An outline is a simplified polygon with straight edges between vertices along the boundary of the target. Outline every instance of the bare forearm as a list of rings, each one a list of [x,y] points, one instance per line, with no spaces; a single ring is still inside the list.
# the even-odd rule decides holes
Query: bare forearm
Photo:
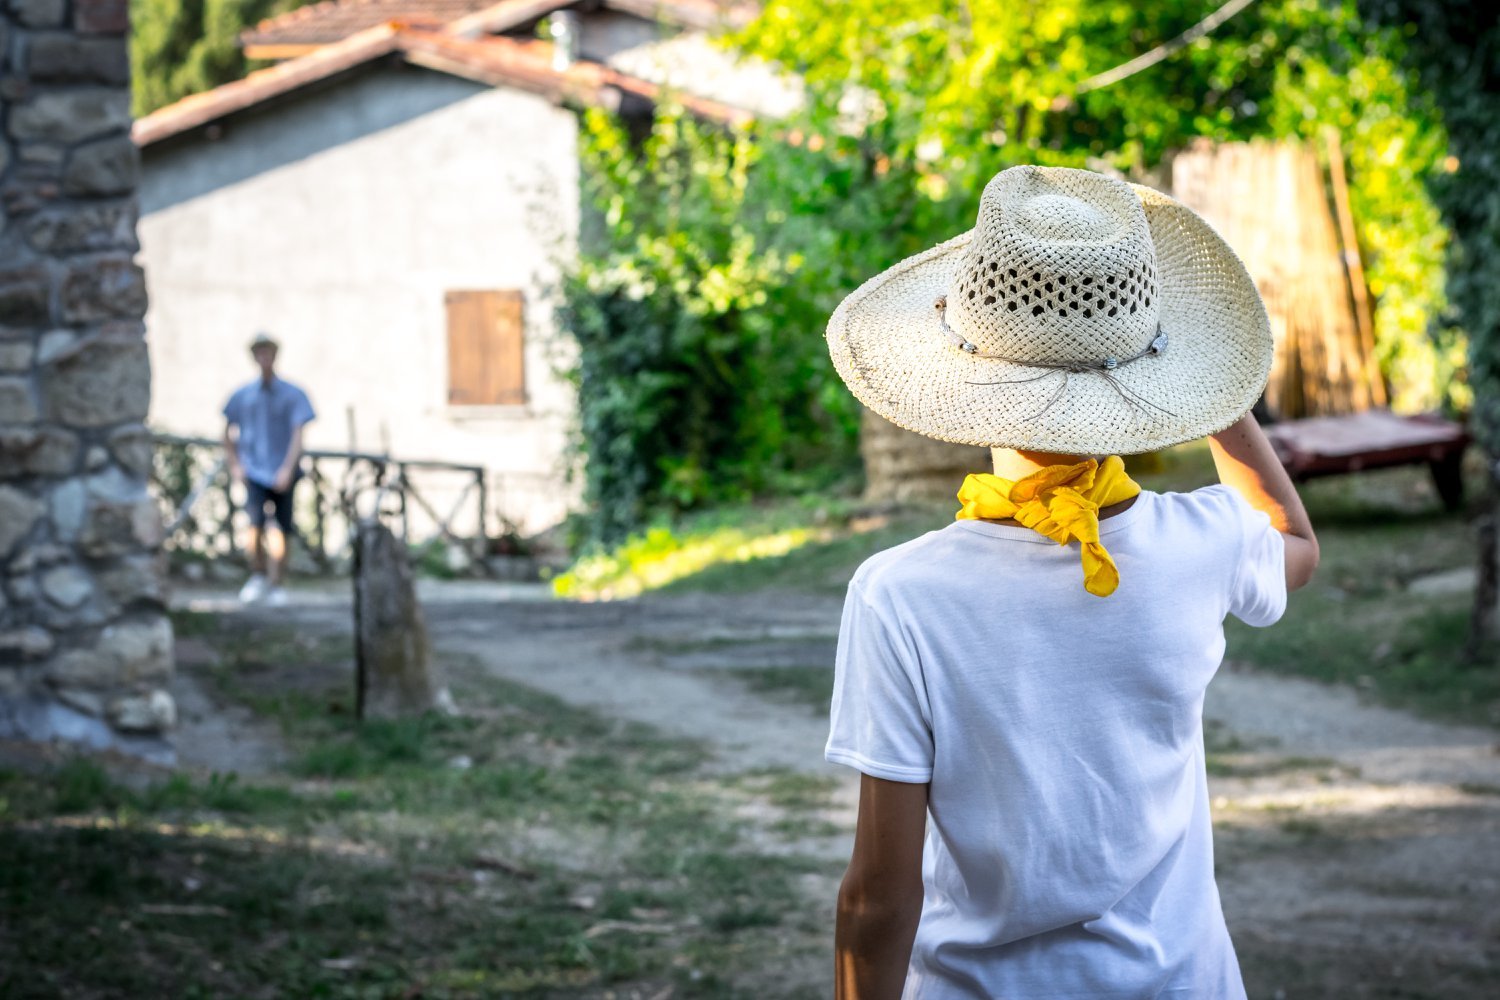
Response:
[[[1248,414],[1233,425],[1210,439],[1210,446],[1220,481],[1242,495],[1252,507],[1268,515],[1273,527],[1285,536],[1287,547],[1288,584],[1293,590],[1305,584],[1316,567],[1318,559],[1318,545],[1312,525],[1301,499],[1263,432],[1252,415]]]
[[[239,457],[237,449],[237,443],[234,437],[228,429],[223,434],[222,442],[228,467],[232,471],[239,467]]]
[[[1275,530],[1302,538],[1313,538],[1313,530],[1302,501],[1262,430],[1252,416],[1247,416],[1209,440],[1220,481],[1241,494],[1254,508],[1268,514]]]
[[[921,895],[899,901],[863,905],[841,893],[835,931],[836,985],[836,1000],[898,1000],[903,991],[913,942],[920,917]]]
[[[303,445],[303,434],[300,427],[293,431],[281,469],[281,473],[288,474],[297,467],[304,452]]]

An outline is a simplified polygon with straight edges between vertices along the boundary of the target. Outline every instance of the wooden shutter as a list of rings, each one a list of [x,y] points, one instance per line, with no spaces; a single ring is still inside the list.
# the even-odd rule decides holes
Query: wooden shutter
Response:
[[[520,291],[481,290],[477,291],[448,291],[445,297],[448,337],[449,404],[454,405],[519,405],[525,403],[524,362],[524,297]]]

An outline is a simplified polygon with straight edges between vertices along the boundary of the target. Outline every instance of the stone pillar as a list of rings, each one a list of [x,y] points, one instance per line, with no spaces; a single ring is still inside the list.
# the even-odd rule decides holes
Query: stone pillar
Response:
[[[903,429],[863,408],[861,430],[861,451],[866,473],[865,499],[872,501],[910,502],[917,501],[953,501],[967,473],[993,471],[990,449],[942,442]]]
[[[161,736],[175,721],[175,706],[166,689],[172,670],[172,630],[164,609],[160,516],[145,487],[153,450],[144,421],[149,399],[149,366],[144,338],[145,284],[134,260],[138,155],[131,136],[126,0],[0,0],[0,349],[0,736],[68,740],[162,757],[171,753]]]

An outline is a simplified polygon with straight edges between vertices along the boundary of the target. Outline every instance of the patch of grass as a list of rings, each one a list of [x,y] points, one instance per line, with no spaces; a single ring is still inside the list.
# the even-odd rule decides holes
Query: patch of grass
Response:
[[[1320,839],[1329,836],[1329,832],[1321,822],[1305,817],[1294,817],[1280,821],[1278,827],[1281,832],[1304,841]]]
[[[1417,579],[1472,564],[1474,534],[1467,514],[1444,511],[1423,467],[1408,467],[1313,481],[1300,488],[1321,541],[1322,565],[1311,586],[1291,596],[1286,616],[1270,629],[1250,629],[1232,618],[1227,624],[1228,656],[1270,670],[1360,686],[1389,704],[1473,723],[1500,725],[1500,647],[1491,644],[1474,663],[1464,657],[1470,601],[1468,595],[1420,596],[1407,589]],[[779,557],[712,566],[668,584],[670,590],[746,593],[772,588],[838,593],[865,557],[949,522],[951,506],[907,509],[864,531],[845,529]],[[1161,454],[1132,459],[1132,472],[1146,488],[1160,492],[1191,490],[1216,481],[1208,446],[1198,441]],[[813,677],[777,670],[746,677],[758,690],[790,689],[807,682],[809,702],[827,704]]]
[[[738,668],[726,672],[746,685],[754,692],[794,704],[803,705],[819,713],[827,713],[831,704],[834,674],[831,665],[819,666],[805,666]]]
[[[249,781],[233,776],[175,777],[140,788],[119,784],[95,764],[78,758],[45,775],[0,771],[0,910],[7,914],[0,940],[0,996],[199,996],[452,997],[658,995],[710,998],[791,994],[763,985],[793,960],[821,970],[828,927],[806,927],[802,878],[830,874],[828,861],[776,851],[775,817],[828,796],[818,780],[768,774],[756,785],[702,779],[703,747],[576,709],[523,686],[475,676],[460,662],[448,666],[464,715],[358,725],[342,701],[349,681],[346,647],[317,638],[261,629],[248,638],[205,626],[201,632],[223,647],[215,683],[221,694],[277,718],[293,754],[292,773]]]
[[[1462,782],[1456,787],[1466,794],[1480,796],[1500,796],[1500,786],[1492,784],[1476,782]]]
[[[684,516],[679,522],[660,524],[609,551],[586,554],[553,581],[559,596],[589,599],[614,599],[659,589],[722,592],[741,592],[768,586],[840,591],[861,561],[873,553],[951,520],[951,507],[945,506],[940,514],[929,508],[912,508],[885,515],[865,512],[852,497],[813,494],[789,500],[718,508]]]
[[[1313,481],[1300,490],[1319,537],[1322,559],[1318,574],[1307,588],[1292,595],[1284,618],[1270,629],[1250,629],[1232,618],[1227,624],[1228,656],[1270,670],[1358,686],[1388,704],[1473,723],[1500,725],[1500,674],[1492,668],[1500,659],[1500,648],[1485,650],[1478,664],[1464,658],[1470,602],[1468,593],[1424,597],[1407,589],[1414,580],[1473,564],[1473,530],[1466,514],[1444,511],[1423,468],[1403,468]]]
[[[1218,754],[1210,752],[1206,758],[1206,770],[1209,775],[1219,777],[1249,778],[1309,771],[1326,772],[1340,765],[1331,759],[1299,756],[1281,756],[1261,754]]]

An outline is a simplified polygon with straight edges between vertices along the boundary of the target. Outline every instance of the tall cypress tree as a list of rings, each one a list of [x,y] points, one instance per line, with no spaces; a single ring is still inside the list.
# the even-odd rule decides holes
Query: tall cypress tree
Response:
[[[138,117],[190,94],[200,92],[241,77],[253,67],[244,57],[238,43],[239,33],[263,19],[304,5],[310,0],[130,0],[132,30],[130,49],[133,78],[133,111]]]

